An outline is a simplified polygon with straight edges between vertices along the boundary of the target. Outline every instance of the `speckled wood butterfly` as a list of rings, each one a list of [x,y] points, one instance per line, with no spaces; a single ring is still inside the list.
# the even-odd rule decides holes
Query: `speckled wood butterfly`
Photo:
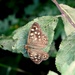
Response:
[[[46,45],[47,47],[48,41],[48,39],[46,35],[42,33],[42,31],[38,23],[36,22],[34,22],[30,29],[28,36],[27,44],[25,45],[25,49],[26,49],[30,58],[35,64],[39,64],[43,61],[48,59],[49,56],[48,53],[47,54],[44,50],[43,52],[43,47],[44,49]]]

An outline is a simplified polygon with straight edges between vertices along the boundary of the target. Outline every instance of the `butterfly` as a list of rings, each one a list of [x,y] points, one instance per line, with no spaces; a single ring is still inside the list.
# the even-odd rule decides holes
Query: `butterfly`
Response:
[[[37,22],[34,22],[31,27],[28,35],[27,44],[25,45],[25,49],[26,49],[28,54],[30,58],[35,64],[39,64],[43,61],[47,60],[49,58],[49,54],[47,52],[43,51],[43,47],[44,49],[46,47],[48,43],[48,39],[46,35],[44,34],[43,33],[40,26]]]

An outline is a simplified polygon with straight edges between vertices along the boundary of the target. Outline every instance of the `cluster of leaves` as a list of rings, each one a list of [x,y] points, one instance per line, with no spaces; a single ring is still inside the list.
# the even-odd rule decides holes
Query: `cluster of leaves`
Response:
[[[57,16],[48,16],[51,15],[53,11],[51,13],[50,10],[49,6],[48,6],[43,8],[45,9],[40,13],[39,12],[38,16],[42,16],[42,17],[36,18],[25,25],[24,26],[17,29],[10,35],[8,37],[3,35],[1,36],[0,37],[0,48],[2,48],[4,50],[8,50],[12,52],[18,53],[22,53],[24,57],[28,58],[28,56],[26,50],[24,49],[25,43],[26,45],[28,33],[31,26],[34,22],[38,22],[40,25],[44,33],[48,36],[49,42],[47,46],[44,50],[45,51],[49,53],[50,55],[51,56],[56,58],[55,61],[57,62],[55,62],[57,70],[62,74],[60,75],[75,75],[74,69],[75,71],[75,53],[74,55],[75,47],[74,41],[75,33],[75,29],[65,17],[57,15]],[[11,21],[11,25],[14,25],[18,23],[19,21],[19,19],[15,18],[15,15],[11,16],[7,16],[9,17],[3,21],[4,22],[0,21],[0,33],[6,32],[9,28],[10,23],[8,22]],[[26,15],[32,15],[34,16],[29,19],[31,19],[35,17],[34,11],[39,5],[39,0],[33,0],[33,5],[29,5],[25,10]],[[60,4],[61,8],[63,9],[73,22],[74,24],[75,17],[74,15],[75,9],[63,4]],[[62,39],[62,40],[61,44],[60,44],[58,52],[57,51],[55,48],[55,44],[51,44],[55,42],[52,40],[56,40],[59,36],[60,35]],[[22,70],[18,68],[16,69],[12,68],[9,66],[7,66],[0,64],[0,66],[2,66],[6,68],[7,67],[8,67],[7,72],[8,73],[12,70],[11,69],[21,72],[23,72]],[[61,19],[57,17],[61,17],[62,20],[64,25],[64,29],[63,30],[63,25],[61,25],[58,21]],[[49,71],[48,75],[58,75],[58,74],[52,71]],[[18,56],[19,58],[18,60],[14,59],[16,60],[16,66],[17,64],[17,63],[21,57],[22,56]],[[54,14],[56,14],[57,10],[56,11]],[[43,16],[44,15],[49,15],[47,16]],[[3,25],[5,25],[4,29],[3,26]],[[55,10],[54,8],[53,10]],[[23,18],[25,18],[24,16]],[[55,31],[56,29],[56,33]],[[8,75],[10,74],[6,74]],[[37,12],[36,13],[37,15]],[[23,23],[22,24],[23,26]]]
[[[75,52],[74,54],[75,48],[75,44],[73,43],[75,43],[74,39],[75,35],[75,29],[71,24],[65,17],[61,17],[63,21],[64,25],[64,29],[65,29],[66,36],[62,41],[59,47],[59,51],[57,52],[56,59],[56,66],[58,70],[61,74],[62,75],[75,75]],[[75,9],[72,8],[66,5],[60,4],[62,10],[63,9],[65,12],[70,18],[75,25],[74,19],[75,21],[75,17],[73,12],[75,12]],[[55,75],[59,75],[57,74],[52,74],[51,70],[48,75],[52,75],[50,74]]]

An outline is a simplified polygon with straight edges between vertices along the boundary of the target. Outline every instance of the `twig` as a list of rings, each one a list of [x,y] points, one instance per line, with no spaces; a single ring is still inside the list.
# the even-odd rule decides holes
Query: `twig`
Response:
[[[75,24],[71,19],[65,12],[65,11],[62,10],[62,9],[56,0],[52,0],[58,8],[59,10],[62,14],[62,16],[65,16],[66,18],[75,29]]]

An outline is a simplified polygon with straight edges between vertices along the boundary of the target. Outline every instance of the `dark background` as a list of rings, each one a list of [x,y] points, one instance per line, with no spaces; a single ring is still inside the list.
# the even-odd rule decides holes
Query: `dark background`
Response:
[[[16,29],[24,25],[35,18],[40,16],[51,15],[56,16],[54,15],[59,15],[60,13],[56,6],[53,4],[51,0],[0,0],[0,35],[4,34],[4,35],[8,36],[9,35]],[[29,58],[22,57],[24,56],[21,54],[14,53],[0,49],[0,75],[48,75],[46,74],[50,71],[48,70],[51,70],[59,74],[60,75],[60,74],[57,70],[55,66],[55,59],[54,57],[50,57],[47,61],[43,62],[39,65],[34,64]],[[72,7],[75,7],[75,1],[73,0],[57,0],[59,4],[60,3],[63,3],[68,5]],[[57,50],[58,50],[60,42],[61,42],[61,35],[60,37],[61,32],[58,37],[55,41],[55,45]],[[61,22],[62,21],[58,22],[61,23]]]

